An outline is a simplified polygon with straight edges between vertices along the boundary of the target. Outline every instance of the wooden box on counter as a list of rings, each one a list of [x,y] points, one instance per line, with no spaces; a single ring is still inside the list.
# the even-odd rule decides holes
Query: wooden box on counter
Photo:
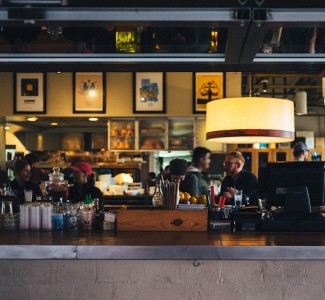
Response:
[[[117,210],[117,230],[120,231],[207,231],[208,225],[208,212],[206,209],[202,210],[159,210],[152,209],[148,210]]]

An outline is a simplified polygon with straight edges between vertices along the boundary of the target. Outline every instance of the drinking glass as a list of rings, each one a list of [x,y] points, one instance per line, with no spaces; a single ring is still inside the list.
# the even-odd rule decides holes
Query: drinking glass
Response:
[[[235,206],[239,207],[242,206],[243,190],[235,190],[234,198],[235,202]]]
[[[25,200],[26,203],[28,203],[32,202],[33,192],[32,190],[24,190]]]

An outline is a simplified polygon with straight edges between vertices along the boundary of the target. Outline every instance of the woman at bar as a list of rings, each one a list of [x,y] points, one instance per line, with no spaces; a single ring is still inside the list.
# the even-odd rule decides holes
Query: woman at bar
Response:
[[[73,180],[74,184],[69,187],[69,201],[73,203],[81,202],[90,197],[92,200],[98,198],[101,204],[103,199],[103,195],[99,188],[95,187],[94,182],[95,184],[94,175],[92,169],[88,163],[84,162],[80,162],[70,167],[73,171]]]
[[[30,181],[31,171],[31,167],[28,161],[24,160],[17,160],[14,165],[14,169],[13,169],[15,177],[15,179],[10,182],[10,185],[11,189],[14,193],[20,204],[23,204],[25,201],[25,192],[30,191],[32,191],[32,201],[35,201],[37,196],[41,197],[42,193],[40,187],[35,183]]]

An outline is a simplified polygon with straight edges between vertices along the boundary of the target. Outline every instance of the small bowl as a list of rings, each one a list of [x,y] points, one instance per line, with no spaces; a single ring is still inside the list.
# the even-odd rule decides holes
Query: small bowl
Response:
[[[139,192],[138,190],[126,190],[124,191],[126,195],[131,196],[137,196]]]
[[[145,191],[143,188],[142,188],[138,189],[138,191],[139,195],[143,195]]]

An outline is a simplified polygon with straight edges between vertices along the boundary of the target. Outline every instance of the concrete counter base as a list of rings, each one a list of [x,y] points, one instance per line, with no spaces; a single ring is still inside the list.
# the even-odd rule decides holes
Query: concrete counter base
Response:
[[[278,299],[282,300],[297,299],[309,300],[324,299],[325,291],[323,281],[325,274],[325,261],[259,260],[249,261],[243,260],[111,260],[4,260],[0,262],[0,299],[26,300],[53,299],[86,300],[90,299],[135,300],[177,300],[242,299],[249,300]]]
[[[261,233],[249,232],[220,234],[213,232],[192,232],[164,233],[158,232],[92,233],[44,231],[20,231],[16,232],[1,232],[0,245],[0,299],[26,300],[57,299],[87,300],[91,299],[136,300],[176,300],[243,299],[247,300],[276,299],[284,300],[295,299],[324,299],[325,295],[324,281],[325,273],[325,235],[320,233]]]

